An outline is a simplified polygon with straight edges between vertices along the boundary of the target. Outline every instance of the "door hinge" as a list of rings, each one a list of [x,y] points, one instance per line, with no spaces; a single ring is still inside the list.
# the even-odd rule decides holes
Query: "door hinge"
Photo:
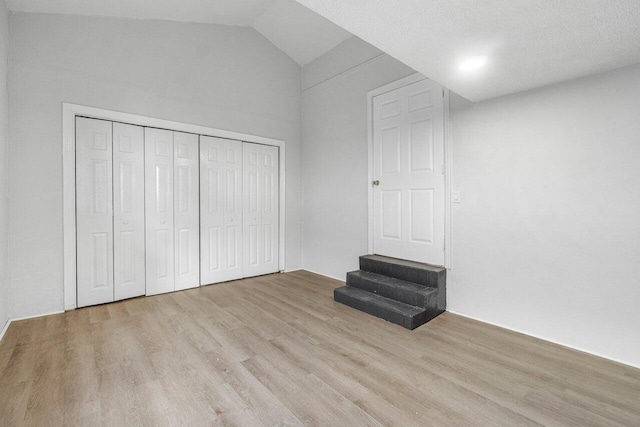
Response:
[[[444,162],[441,167],[442,173],[442,175],[445,175],[446,173],[446,165]]]

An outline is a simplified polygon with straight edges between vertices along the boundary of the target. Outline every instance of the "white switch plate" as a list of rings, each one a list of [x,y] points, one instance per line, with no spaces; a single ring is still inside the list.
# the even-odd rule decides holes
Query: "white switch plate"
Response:
[[[451,195],[451,199],[453,203],[460,203],[461,201],[460,191],[452,191]]]

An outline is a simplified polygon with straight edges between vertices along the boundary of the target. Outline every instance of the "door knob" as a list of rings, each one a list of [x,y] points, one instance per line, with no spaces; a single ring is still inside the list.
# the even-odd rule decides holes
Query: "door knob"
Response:
[[[165,224],[165,221],[164,220],[159,222],[162,224]]]
[[[378,186],[380,183],[380,181],[379,180],[376,180],[372,181],[372,183],[374,186]]]
[[[128,225],[130,223],[127,221],[123,221],[124,226],[125,225]]]

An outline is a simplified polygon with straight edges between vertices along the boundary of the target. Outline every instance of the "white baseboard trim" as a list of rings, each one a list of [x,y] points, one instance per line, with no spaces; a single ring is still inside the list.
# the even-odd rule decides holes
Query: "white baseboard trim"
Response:
[[[8,329],[11,322],[11,321],[10,317],[6,322],[2,330],[1,332],[0,330],[0,341],[1,341],[5,334]]]
[[[46,313],[28,316],[18,318],[14,318],[10,319],[11,322],[15,322],[18,321],[31,319],[36,318],[43,317],[56,314],[60,314],[66,312],[63,310],[59,310],[55,311]]]
[[[307,268],[302,268],[298,270],[301,270],[306,271],[311,273],[325,277],[332,279],[337,280],[344,283],[345,281],[345,279],[343,278],[339,278],[329,275],[315,271],[311,270]]]
[[[640,369],[640,366],[630,362],[624,361],[597,353],[583,348],[561,342],[556,341],[537,335],[527,332],[503,325],[465,314],[447,309],[447,312],[463,317],[484,323],[504,329],[525,335],[551,343],[565,347],[608,360],[624,365]]]
[[[60,311],[49,312],[47,313],[28,316],[17,318],[8,318],[4,327],[0,333],[0,341],[2,340],[11,323],[14,322],[18,321],[31,319],[36,318],[47,316],[55,314],[60,314],[66,312],[63,310],[58,310]]]

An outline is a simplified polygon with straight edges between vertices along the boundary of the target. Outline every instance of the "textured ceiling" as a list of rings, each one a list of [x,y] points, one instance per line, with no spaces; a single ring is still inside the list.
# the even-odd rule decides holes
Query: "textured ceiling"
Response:
[[[464,0],[296,0],[302,4],[408,65],[472,101],[478,101],[608,70],[640,62],[640,0],[496,0],[486,1]],[[461,62],[473,56],[487,56],[486,66],[475,72],[463,72],[458,68]]]
[[[6,0],[7,7],[13,12],[27,12],[50,13],[118,17],[125,18],[161,20],[244,26],[252,26],[275,45],[287,54],[299,64],[303,65],[322,55],[350,36],[351,34],[322,17],[292,0],[59,0]]]

